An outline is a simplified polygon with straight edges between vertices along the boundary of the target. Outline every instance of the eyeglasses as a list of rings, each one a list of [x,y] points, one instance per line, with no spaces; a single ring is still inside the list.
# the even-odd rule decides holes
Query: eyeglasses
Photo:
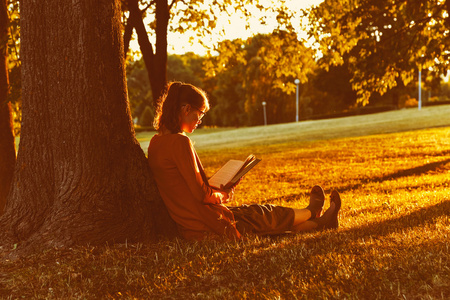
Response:
[[[206,113],[206,112],[203,111],[196,107],[192,106],[193,108],[197,110],[200,114],[198,118],[200,120],[203,118]]]
[[[202,118],[203,118],[206,113],[207,112],[203,111],[200,109],[196,107],[189,104],[191,106],[191,107],[195,109],[200,113],[198,117],[199,122]],[[187,104],[184,104],[183,106],[182,104],[182,107],[187,106],[185,105],[189,105]]]

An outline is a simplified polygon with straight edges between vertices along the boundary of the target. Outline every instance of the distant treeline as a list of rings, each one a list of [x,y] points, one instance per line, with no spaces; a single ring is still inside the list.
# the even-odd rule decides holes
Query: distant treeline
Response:
[[[262,101],[266,103],[267,122],[270,124],[292,122],[296,120],[296,87],[293,74],[298,74],[298,67],[304,75],[299,85],[299,120],[364,113],[416,106],[418,93],[417,82],[412,82],[407,86],[401,85],[393,88],[383,95],[373,94],[367,106],[363,107],[357,100],[357,95],[350,82],[352,77],[346,64],[329,67],[328,70],[319,67],[313,57],[312,52],[287,32],[278,31],[268,35],[258,35],[245,41],[239,40],[221,42],[218,55],[205,57],[190,53],[182,55],[168,55],[167,74],[169,81],[177,80],[193,84],[202,88],[208,93],[212,108],[205,118],[204,125],[209,126],[245,126],[260,125],[264,123],[264,119]],[[151,126],[153,115],[153,98],[145,66],[141,59],[128,64],[127,71],[129,98],[133,117],[137,124],[144,126]],[[422,92],[423,105],[446,101],[450,101],[450,86],[447,81],[433,87],[423,87]]]

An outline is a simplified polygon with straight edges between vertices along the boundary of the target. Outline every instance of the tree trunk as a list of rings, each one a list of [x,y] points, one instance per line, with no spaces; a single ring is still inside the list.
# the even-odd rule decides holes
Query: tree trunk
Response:
[[[127,99],[119,0],[90,1],[50,0],[43,4],[39,1],[25,0],[21,2],[21,37],[23,120],[21,139],[12,188],[9,195],[5,213],[0,220],[0,240],[4,243],[19,243],[19,247],[27,253],[35,247],[69,246],[75,244],[133,241],[146,241],[155,238],[160,224],[171,226],[161,202],[145,156],[135,137]]]
[[[11,184],[15,163],[16,158],[14,138],[10,103],[5,103],[0,99],[0,216],[3,214]],[[3,86],[3,81],[0,85]],[[0,81],[4,80],[2,77]]]
[[[154,82],[155,88],[155,92],[153,95],[153,99],[155,103],[160,96],[165,87],[167,80],[167,43],[168,25],[170,17],[168,2],[167,0],[156,0],[156,42],[155,63],[155,67],[154,71],[157,71],[149,74]]]
[[[129,0],[128,3],[130,14],[128,22],[132,22],[133,26],[136,31],[141,52],[147,71],[152,91],[154,105],[164,89],[167,81],[167,32],[168,22],[170,17],[169,12],[169,8],[166,0],[156,0],[156,51],[153,51],[153,47],[149,40],[148,36],[139,6],[138,0]]]
[[[15,148],[15,141],[14,137],[11,106],[7,99],[8,95],[9,83],[8,79],[7,58],[8,24],[9,23],[7,11],[6,0],[1,0],[0,7],[0,89],[0,216],[2,215],[5,207],[7,196],[9,192],[13,174],[16,157]]]

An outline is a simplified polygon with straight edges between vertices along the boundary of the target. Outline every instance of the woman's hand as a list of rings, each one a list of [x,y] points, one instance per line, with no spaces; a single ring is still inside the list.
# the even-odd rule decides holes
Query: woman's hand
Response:
[[[232,200],[233,200],[234,196],[234,187],[230,189],[224,189],[224,187],[225,186],[221,185],[221,189],[220,190],[222,194],[224,197],[222,201],[222,203],[226,203]]]
[[[204,201],[205,204],[221,204],[226,203],[234,199],[234,187],[229,189],[224,188],[224,187],[225,186],[221,185],[220,189],[214,189],[213,187],[213,191],[214,197],[209,198],[205,198]]]

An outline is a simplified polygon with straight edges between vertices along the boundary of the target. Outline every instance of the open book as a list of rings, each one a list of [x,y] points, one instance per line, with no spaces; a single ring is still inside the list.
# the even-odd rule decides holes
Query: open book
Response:
[[[208,180],[210,186],[216,188],[220,188],[222,184],[225,189],[229,189],[233,187],[245,174],[257,164],[262,160],[257,158],[253,155],[249,155],[245,161],[235,160],[230,160],[220,169]]]

